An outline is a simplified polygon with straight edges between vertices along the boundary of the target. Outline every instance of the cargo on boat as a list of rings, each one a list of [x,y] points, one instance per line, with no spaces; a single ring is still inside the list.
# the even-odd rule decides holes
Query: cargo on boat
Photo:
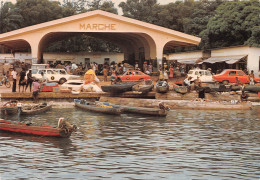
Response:
[[[100,104],[93,102],[89,102],[85,100],[75,99],[74,100],[75,106],[88,111],[103,113],[116,115],[120,115],[122,112],[123,111],[119,108],[111,106],[105,105],[101,103]]]

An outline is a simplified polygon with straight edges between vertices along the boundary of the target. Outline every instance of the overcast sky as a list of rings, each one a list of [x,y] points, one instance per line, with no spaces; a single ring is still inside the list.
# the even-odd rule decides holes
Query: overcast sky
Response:
[[[174,2],[176,0],[158,0],[156,1],[160,4],[167,4],[171,2]],[[120,2],[125,1],[127,0],[111,0],[116,4],[114,5],[118,5]],[[17,1],[15,0],[2,0],[5,2],[6,1],[10,1],[14,3]],[[58,0],[61,1],[62,3],[62,0]]]

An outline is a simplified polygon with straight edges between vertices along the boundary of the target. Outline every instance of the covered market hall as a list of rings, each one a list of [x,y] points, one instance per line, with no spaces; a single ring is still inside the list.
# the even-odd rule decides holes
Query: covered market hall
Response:
[[[2,34],[0,34],[0,46],[4,47],[1,53],[7,49],[13,53],[16,52],[21,52],[30,50],[33,65],[34,63],[44,63],[43,54],[45,48],[52,43],[58,41],[81,34],[100,39],[110,42],[120,47],[124,55],[124,60],[131,62],[145,60],[157,60],[158,65],[162,63],[163,55],[164,51],[177,47],[198,45],[200,42],[200,38],[176,31],[155,25],[103,11],[97,10],[88,12],[39,24],[16,30]]]

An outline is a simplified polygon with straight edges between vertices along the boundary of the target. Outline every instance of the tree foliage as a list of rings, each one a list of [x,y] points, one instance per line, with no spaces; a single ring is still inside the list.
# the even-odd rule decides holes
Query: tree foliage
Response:
[[[216,12],[214,16],[210,19],[206,29],[200,34],[203,40],[202,45],[203,48],[210,48],[231,46],[238,45],[249,45],[260,46],[259,41],[260,37],[258,36],[260,32],[259,28],[260,24],[260,2],[256,0],[250,1],[229,1],[222,4],[218,7]]]
[[[21,10],[21,14],[24,19],[23,26],[24,27],[25,27],[41,23],[53,20],[58,19],[63,17],[63,12],[59,2],[58,1],[38,0],[17,0],[16,7]]]
[[[18,29],[22,26],[23,18],[21,14],[20,15],[20,10],[14,6],[11,2],[7,2],[3,3],[3,1],[1,1],[0,8],[0,33],[3,33],[8,32],[13,30]]]
[[[135,19],[155,24],[158,19],[157,16],[161,9],[158,3],[157,4],[157,0],[128,0],[125,2],[121,2],[119,5],[119,7],[121,7],[123,12],[123,16],[124,16]]]
[[[202,42],[199,47],[203,49],[232,46],[239,45],[260,46],[260,2],[257,0],[236,0],[232,1],[226,0],[192,0],[178,1],[164,5],[160,5],[156,0],[128,0],[120,2],[119,6],[122,10],[124,16],[154,24],[193,35],[202,37]],[[116,14],[119,13],[112,0],[79,0],[75,1],[67,0],[63,0],[62,5],[59,1],[41,0],[17,0],[17,4],[7,3],[1,3],[0,12],[0,33],[6,32],[20,28],[45,22],[73,15],[98,9]],[[118,51],[119,49],[111,43],[83,35],[79,35],[60,42],[56,42],[49,47],[47,51]]]

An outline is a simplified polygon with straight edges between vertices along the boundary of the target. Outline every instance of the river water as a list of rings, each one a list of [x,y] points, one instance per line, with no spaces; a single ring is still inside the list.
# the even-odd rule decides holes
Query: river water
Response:
[[[21,117],[21,121],[47,124],[56,126],[59,117],[64,117],[78,126],[79,130],[68,139],[37,137],[0,132],[0,180],[23,179],[132,179],[200,179],[260,179],[260,108],[246,111],[206,111],[184,110],[172,110],[166,118],[124,114],[120,116],[98,114],[87,112],[74,108],[66,108],[64,109],[55,109],[40,115]],[[11,116],[6,119],[17,120],[17,116]]]

